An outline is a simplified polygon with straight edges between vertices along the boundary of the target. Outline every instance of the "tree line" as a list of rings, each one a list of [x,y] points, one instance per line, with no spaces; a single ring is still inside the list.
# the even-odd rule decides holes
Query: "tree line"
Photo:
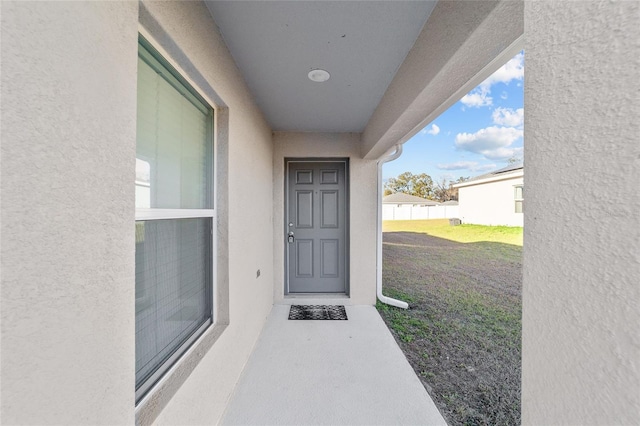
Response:
[[[426,173],[416,174],[409,172],[405,172],[394,178],[390,178],[384,185],[384,196],[394,193],[404,193],[439,202],[443,202],[453,200],[458,200],[458,192],[457,188],[453,188],[454,184],[463,182],[469,179],[469,177],[460,177],[456,180],[448,180],[444,178],[436,182]]]

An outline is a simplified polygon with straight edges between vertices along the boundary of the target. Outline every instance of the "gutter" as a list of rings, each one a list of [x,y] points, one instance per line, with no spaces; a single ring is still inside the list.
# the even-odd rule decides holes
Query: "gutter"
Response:
[[[377,250],[376,291],[378,300],[383,303],[404,309],[410,308],[407,302],[402,301],[385,296],[382,293],[382,198],[383,194],[382,175],[382,168],[384,163],[397,159],[402,153],[402,144],[395,145],[395,152],[385,157],[380,158],[377,163],[377,241]]]
[[[523,177],[524,175],[523,169],[521,169],[511,172],[503,173],[496,175],[480,179],[472,179],[464,182],[458,183],[453,185],[454,188],[458,188],[477,185],[493,182],[519,178]]]

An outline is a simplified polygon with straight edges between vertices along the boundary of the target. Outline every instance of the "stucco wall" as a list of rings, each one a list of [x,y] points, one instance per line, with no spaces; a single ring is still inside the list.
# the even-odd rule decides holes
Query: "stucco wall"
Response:
[[[198,351],[195,358],[202,357],[195,371],[179,388],[157,420],[157,424],[212,424],[218,421],[273,303],[272,166],[272,133],[252,99],[204,4],[197,2],[145,2],[139,11],[137,2],[2,2],[2,369],[2,424],[132,424],[134,420],[134,288],[134,177],[136,134],[137,38],[139,29],[149,35],[153,42],[219,110],[215,121],[226,128],[216,130],[219,143],[217,166],[228,169],[217,176],[218,199],[227,228],[219,238],[228,272],[230,324],[209,352]],[[263,209],[245,209],[247,205],[267,206]]]
[[[523,213],[515,213],[514,185],[523,185],[523,177],[516,178],[508,179],[480,184],[461,187],[458,189],[459,193],[459,217],[463,223],[495,226],[499,225],[510,226],[523,226]]]
[[[228,254],[229,281],[229,326],[170,401],[157,419],[156,424],[215,424],[223,413],[229,396],[234,387],[273,303],[273,256],[271,250],[273,245],[271,199],[272,189],[272,138],[271,131],[252,98],[205,5],[199,2],[144,2],[140,15],[140,20],[144,29],[150,32],[174,60],[198,80],[202,80],[215,91],[212,101],[224,104],[228,111],[228,171],[226,176],[218,175],[218,188],[225,187],[228,191]],[[266,206],[248,210],[246,206]]]
[[[273,171],[273,214],[274,294],[273,298],[276,303],[284,298],[284,190],[285,158],[301,157],[332,157],[349,158],[350,190],[349,216],[350,220],[350,298],[352,304],[374,304],[376,287],[376,262],[377,162],[372,160],[364,160],[360,158],[360,135],[355,133],[339,134],[276,132],[274,136]]]
[[[640,142],[640,97],[640,58],[640,2],[568,2],[525,2],[525,23],[527,64],[525,86],[525,151],[527,174],[523,277],[523,355],[522,424],[637,424],[640,417],[640,311],[640,228],[638,219],[640,210]]]
[[[2,35],[1,236],[1,374],[1,424],[132,424],[134,420],[134,169],[136,138],[137,3],[107,2],[2,2]]]

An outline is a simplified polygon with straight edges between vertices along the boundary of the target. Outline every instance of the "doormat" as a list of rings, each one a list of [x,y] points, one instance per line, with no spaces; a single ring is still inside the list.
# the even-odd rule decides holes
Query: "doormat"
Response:
[[[291,305],[288,320],[348,320],[345,308],[343,305]]]

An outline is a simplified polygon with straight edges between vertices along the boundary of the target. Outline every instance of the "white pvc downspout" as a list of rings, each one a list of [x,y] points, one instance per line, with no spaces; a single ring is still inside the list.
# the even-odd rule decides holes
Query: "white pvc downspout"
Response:
[[[382,207],[383,188],[382,175],[382,168],[384,163],[397,159],[402,153],[402,144],[395,145],[395,152],[385,157],[379,158],[377,165],[377,243],[377,271],[376,282],[377,298],[383,303],[405,309],[408,309],[409,305],[405,302],[382,295]]]

